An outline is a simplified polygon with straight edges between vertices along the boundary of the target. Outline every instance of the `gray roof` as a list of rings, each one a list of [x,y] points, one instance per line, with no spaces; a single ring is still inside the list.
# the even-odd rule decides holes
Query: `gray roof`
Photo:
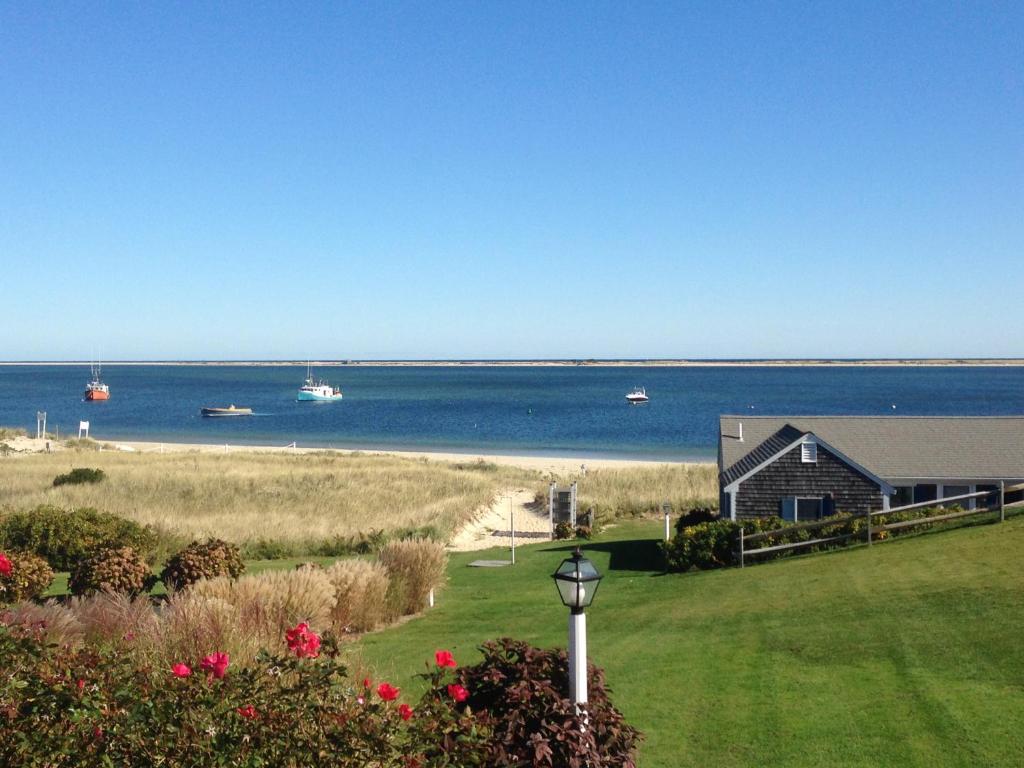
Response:
[[[902,479],[1024,480],[1024,416],[990,417],[791,416],[760,417],[724,415],[720,417],[719,467],[728,483],[809,432],[885,480]],[[737,439],[741,422],[744,441]]]

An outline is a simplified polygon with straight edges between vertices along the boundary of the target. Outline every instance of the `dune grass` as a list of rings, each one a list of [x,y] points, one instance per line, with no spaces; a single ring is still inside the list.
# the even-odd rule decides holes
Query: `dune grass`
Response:
[[[105,452],[37,454],[0,462],[0,504],[7,508],[27,509],[43,503],[67,507],[92,506],[186,538],[215,536],[241,544],[265,539],[300,545],[375,531],[430,530],[439,538],[446,538],[501,489],[510,485],[538,482],[538,475],[509,467],[456,466],[399,457],[350,454],[301,454],[292,456],[253,453],[222,455],[206,453],[136,454]],[[104,484],[52,487],[54,476],[81,466],[100,468],[107,474]]]
[[[588,615],[590,660],[605,668],[615,703],[647,736],[638,761],[641,768],[745,766],[1017,766],[1024,751],[1024,645],[1019,640],[1024,621],[1024,574],[1017,556],[1024,544],[1024,517],[1001,523],[933,533],[866,548],[789,559],[743,569],[666,576],[658,571],[657,522],[624,522],[587,546],[587,553],[606,575]],[[360,639],[357,664],[415,694],[421,683],[415,677],[435,649],[450,648],[462,664],[478,661],[477,644],[507,634],[541,646],[565,645],[567,612],[558,601],[550,575],[571,547],[561,542],[521,547],[515,568],[466,568],[471,559],[504,556],[497,551],[453,555],[449,585],[435,609],[416,621]]]
[[[593,506],[598,515],[608,519],[658,513],[664,501],[669,501],[677,513],[699,505],[718,505],[717,470],[714,464],[666,464],[657,466],[616,469],[598,469],[588,471],[585,478],[572,478],[578,480],[578,507],[581,513]]]
[[[193,538],[219,537],[239,544],[249,556],[295,555],[305,552],[339,553],[341,549],[319,545],[377,531],[395,535],[415,531],[446,540],[478,511],[509,488],[529,488],[546,500],[548,475],[501,464],[471,461],[449,463],[410,458],[352,453],[307,453],[292,455],[261,453],[224,454],[191,452],[160,454],[89,450],[29,455],[0,461],[0,508],[24,510],[43,504],[71,507],[92,506],[158,528],[174,546]],[[594,506],[602,519],[657,510],[663,499],[671,499],[677,508],[713,501],[716,483],[714,465],[669,465],[593,470],[580,481],[580,510]],[[102,468],[107,478],[99,485],[53,487],[53,478],[76,467]]]

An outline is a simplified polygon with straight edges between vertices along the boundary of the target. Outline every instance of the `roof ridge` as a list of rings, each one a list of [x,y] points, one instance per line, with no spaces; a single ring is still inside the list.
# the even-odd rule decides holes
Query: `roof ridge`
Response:
[[[811,418],[848,419],[864,420],[869,419],[893,419],[916,420],[935,419],[950,420],[958,419],[1017,420],[1024,420],[1024,414],[990,415],[883,415],[879,414],[865,415],[844,414],[840,415],[824,414],[792,414],[770,415],[724,414],[720,414],[719,418],[739,418],[753,420],[766,420],[770,419],[779,420]]]

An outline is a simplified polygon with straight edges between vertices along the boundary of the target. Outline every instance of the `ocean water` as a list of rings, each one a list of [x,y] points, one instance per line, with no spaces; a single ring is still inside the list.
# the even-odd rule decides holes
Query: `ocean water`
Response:
[[[178,442],[285,445],[293,441],[304,447],[375,448],[679,460],[712,458],[716,455],[717,419],[721,413],[783,414],[1024,415],[1024,367],[858,367],[836,368],[723,367],[695,368],[625,367],[329,367],[317,372],[344,391],[344,401],[332,403],[297,403],[294,396],[305,375],[305,367],[175,366],[132,366],[104,365],[103,380],[111,386],[112,400],[93,404],[81,400],[89,372],[87,366],[0,366],[0,425],[35,428],[35,411],[47,411],[49,431],[58,426],[62,436],[76,431],[79,420],[90,420],[93,437],[104,440],[130,439]],[[233,404],[254,408],[252,418],[204,419],[198,414],[201,407]],[[646,386],[651,402],[631,407],[623,397],[635,386]]]

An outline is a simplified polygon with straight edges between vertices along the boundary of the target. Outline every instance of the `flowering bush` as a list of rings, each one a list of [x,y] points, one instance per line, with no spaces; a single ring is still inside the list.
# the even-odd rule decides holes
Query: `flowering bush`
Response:
[[[11,553],[0,553],[0,605],[38,597],[52,584],[54,574],[44,559],[30,553],[9,552]]]
[[[69,578],[69,589],[73,595],[86,595],[98,592],[112,592],[133,595],[149,591],[156,582],[156,578],[140,555],[130,547],[100,549],[89,557],[76,564]]]
[[[204,542],[194,541],[168,560],[161,574],[161,579],[169,586],[179,590],[203,579],[210,579],[223,576],[237,578],[244,572],[245,566],[237,546],[219,539],[209,539]]]
[[[201,660],[183,659],[170,666],[135,666],[129,657],[112,650],[71,650],[42,643],[32,632],[14,632],[0,624],[0,663],[5,671],[0,680],[0,765],[91,766],[125,765],[254,766],[304,766],[318,764],[388,768],[432,768],[485,765],[489,732],[464,706],[460,711],[432,700],[415,707],[397,700],[401,692],[387,681],[353,688],[337,658],[337,644],[328,636],[323,637],[319,655],[261,653],[252,665],[236,668],[223,653],[213,652]],[[289,631],[281,646],[320,636],[300,624]],[[450,669],[437,667],[431,678],[434,685],[443,686]]]

